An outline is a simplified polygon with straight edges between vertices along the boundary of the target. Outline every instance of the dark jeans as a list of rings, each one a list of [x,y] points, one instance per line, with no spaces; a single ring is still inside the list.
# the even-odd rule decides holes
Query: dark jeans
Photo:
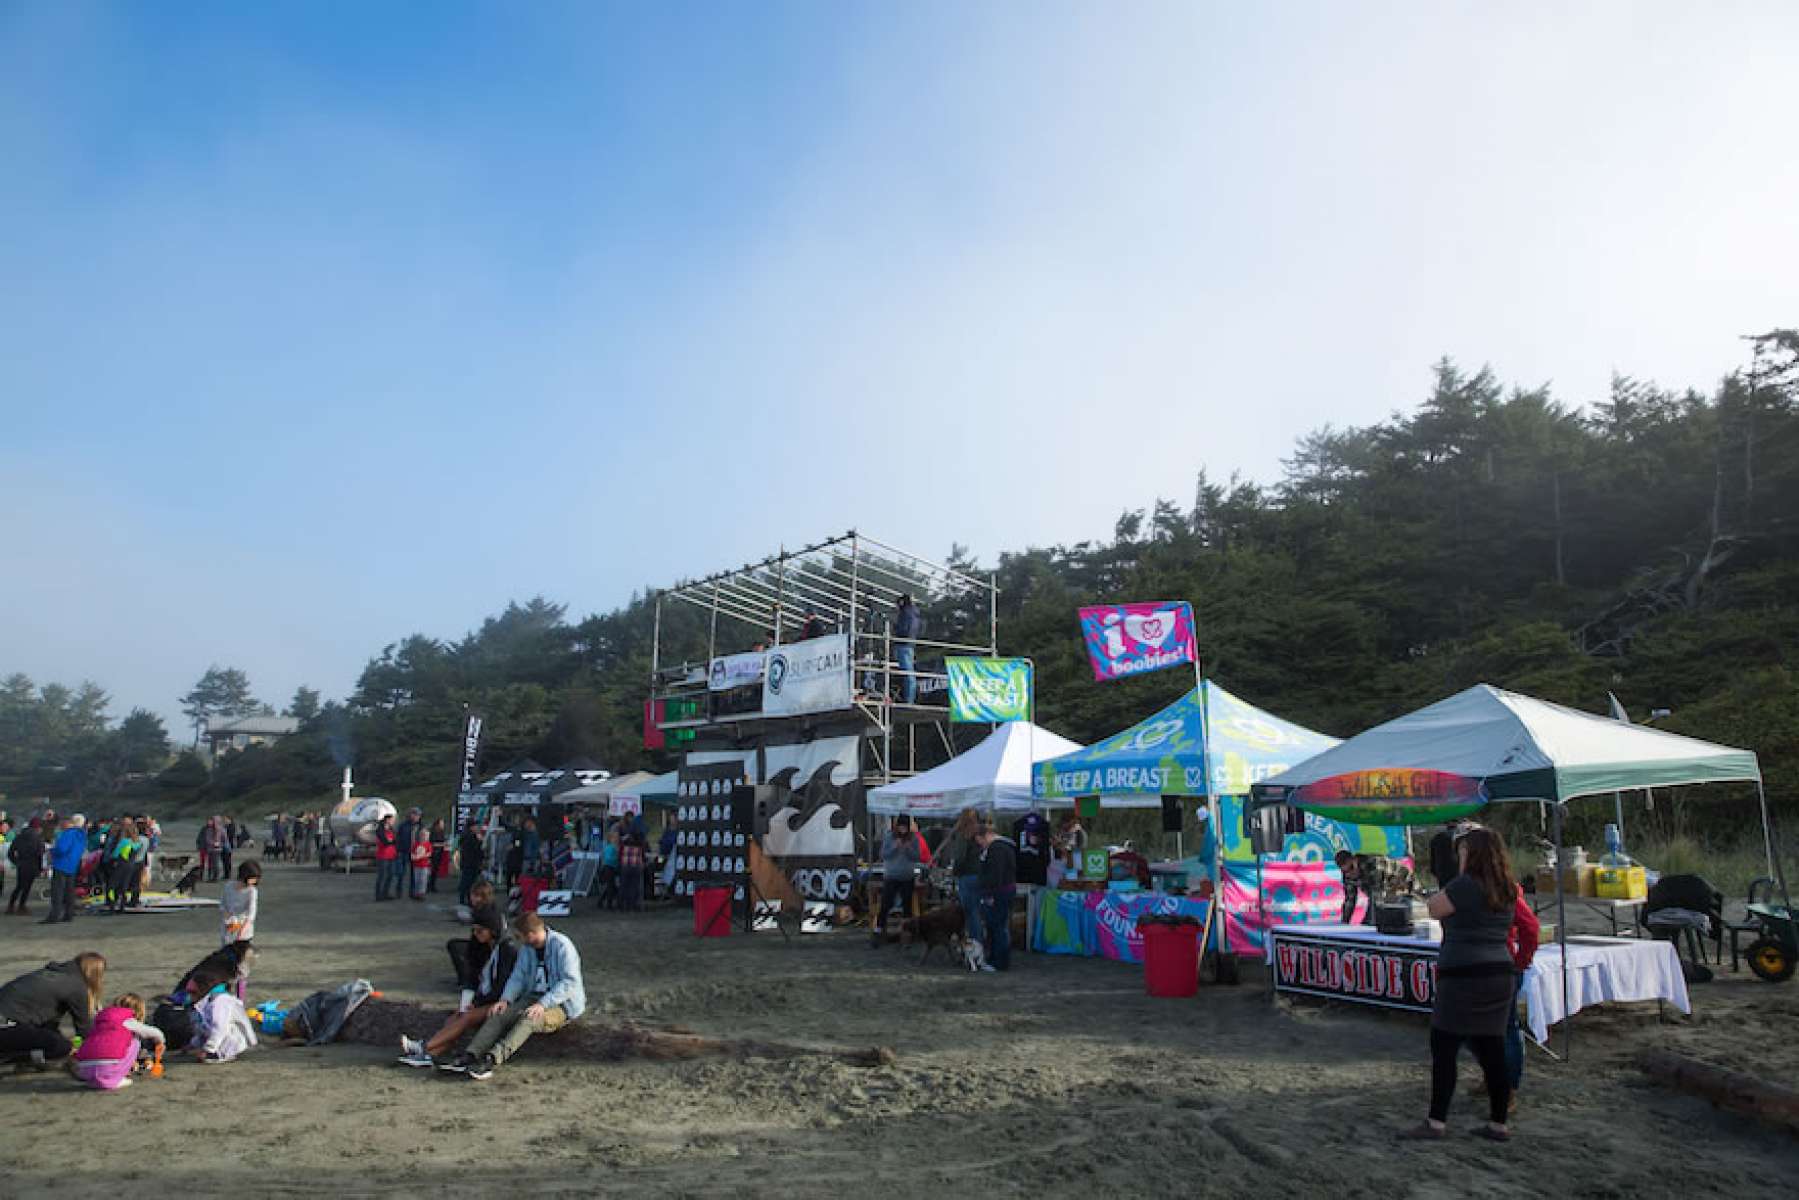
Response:
[[[984,932],[984,949],[989,963],[998,971],[1009,970],[1010,940],[1009,927],[1014,891],[1009,889],[1004,891],[982,893],[981,910]]]
[[[53,870],[49,893],[50,909],[48,920],[55,921],[63,921],[72,920],[75,897],[76,876],[71,873]]]
[[[66,1059],[74,1049],[70,1041],[53,1028],[22,1024],[0,1029],[0,1061],[19,1062],[28,1060],[32,1051],[40,1051],[46,1063]]]
[[[915,880],[911,878],[900,880],[885,879],[882,888],[881,902],[876,917],[876,930],[885,931],[889,912],[894,908],[896,897],[899,902],[902,919],[910,915],[915,886]]]
[[[615,907],[619,896],[619,870],[615,867],[607,866],[601,868],[598,878],[599,882],[598,907],[603,909]]]
[[[900,684],[900,698],[903,703],[915,703],[918,681],[916,676],[910,673],[915,669],[915,646],[909,643],[896,645],[895,653],[897,669],[909,674],[903,675]]]
[[[981,895],[978,875],[955,876],[956,896],[964,911],[964,932],[966,937],[973,940],[982,940]]]
[[[17,872],[17,881],[9,898],[8,911],[15,909],[23,911],[30,901],[32,893],[39,871],[20,868]]]
[[[1520,1087],[1525,1055],[1525,1049],[1522,1032],[1518,1016],[1518,1000],[1522,984],[1522,973],[1517,973],[1514,978],[1513,1000],[1509,1009],[1507,1028],[1504,1036],[1507,1073],[1511,1091],[1516,1092]]]
[[[1506,1123],[1511,1088],[1508,1081],[1504,1039],[1502,1035],[1467,1036],[1448,1033],[1434,1028],[1429,1032],[1432,1057],[1432,1084],[1429,1116],[1435,1121],[1446,1122],[1457,1079],[1457,1057],[1463,1042],[1467,1043],[1481,1066],[1488,1090],[1490,1120],[1497,1125]]]
[[[644,876],[644,868],[640,865],[623,867],[620,872],[620,906],[626,911],[641,911],[642,907]]]
[[[1344,889],[1344,899],[1340,917],[1340,924],[1354,924],[1354,909],[1361,890],[1355,882],[1345,880],[1343,885]],[[1373,893],[1367,893],[1367,906],[1361,923],[1365,925],[1375,925],[1376,917]]]
[[[463,905],[470,905],[470,893],[480,878],[481,872],[479,867],[473,868],[464,867],[461,871],[459,882],[458,902]]]
[[[379,901],[403,895],[405,888],[403,872],[405,868],[398,858],[389,860],[376,860],[376,891],[375,898]]]

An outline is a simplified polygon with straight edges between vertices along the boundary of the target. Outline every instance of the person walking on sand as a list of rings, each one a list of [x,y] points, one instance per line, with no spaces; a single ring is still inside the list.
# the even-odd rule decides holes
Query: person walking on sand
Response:
[[[8,915],[30,916],[29,903],[36,880],[41,872],[45,850],[40,820],[33,817],[23,830],[16,834],[7,847],[7,858],[14,866],[15,880],[6,911]]]
[[[447,1065],[447,1069],[464,1072],[474,1080],[487,1080],[535,1034],[552,1033],[582,1016],[586,1002],[579,955],[570,938],[549,929],[537,913],[527,913],[516,923],[521,944],[514,969],[499,997],[465,1053]]]
[[[1471,1132],[1497,1142],[1511,1140],[1507,1122],[1510,1093],[1504,1043],[1508,1007],[1515,1011],[1515,963],[1507,942],[1514,922],[1519,891],[1503,841],[1495,832],[1477,825],[1457,840],[1460,873],[1426,902],[1430,915],[1443,923],[1430,1032],[1432,1083],[1427,1120],[1399,1134],[1404,1139],[1443,1139],[1457,1076],[1456,1060],[1462,1045],[1468,1043],[1481,1067],[1488,1091],[1489,1121]]]

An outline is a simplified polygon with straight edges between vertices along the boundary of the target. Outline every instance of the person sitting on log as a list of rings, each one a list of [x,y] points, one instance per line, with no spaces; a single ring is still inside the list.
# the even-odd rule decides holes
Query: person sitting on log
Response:
[[[586,1004],[579,954],[568,936],[550,930],[537,913],[529,913],[520,918],[516,926],[522,943],[511,975],[466,1052],[445,1064],[445,1069],[466,1073],[471,1079],[486,1080],[536,1033],[552,1033],[581,1016]]]
[[[400,1063],[425,1069],[437,1064],[466,1033],[481,1026],[491,1015],[516,965],[519,947],[506,933],[504,916],[492,905],[477,910],[471,930],[472,950],[483,958],[470,982],[464,984],[459,1007],[433,1035],[423,1041],[402,1035]]]

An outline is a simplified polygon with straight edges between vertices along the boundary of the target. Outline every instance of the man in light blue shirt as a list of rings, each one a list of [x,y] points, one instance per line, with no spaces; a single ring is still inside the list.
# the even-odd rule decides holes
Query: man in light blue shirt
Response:
[[[473,1079],[486,1079],[536,1033],[552,1033],[583,1014],[586,1002],[579,955],[568,936],[550,930],[535,912],[521,917],[516,926],[520,944],[517,960],[507,984],[465,1053],[448,1065],[448,1069],[466,1072]]]

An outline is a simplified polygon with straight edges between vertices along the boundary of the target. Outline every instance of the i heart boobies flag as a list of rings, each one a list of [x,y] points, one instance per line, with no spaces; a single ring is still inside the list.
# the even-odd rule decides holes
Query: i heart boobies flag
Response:
[[[1106,681],[1198,661],[1194,623],[1190,603],[1180,601],[1111,605],[1080,608],[1079,618],[1096,680]]]

